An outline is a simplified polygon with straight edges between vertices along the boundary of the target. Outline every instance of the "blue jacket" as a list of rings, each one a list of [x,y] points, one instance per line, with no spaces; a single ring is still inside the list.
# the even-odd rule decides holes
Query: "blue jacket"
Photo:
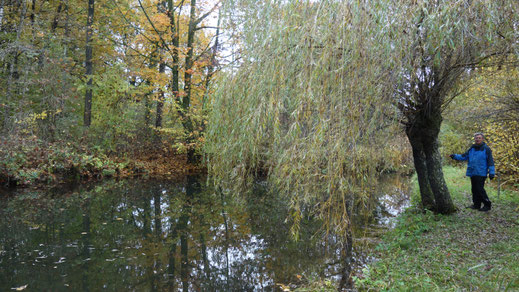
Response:
[[[462,154],[454,154],[452,158],[461,161],[468,160],[468,164],[467,169],[466,176],[472,177],[473,176],[480,176],[495,175],[495,168],[491,149],[484,143],[481,145],[472,145],[470,149],[466,153]]]

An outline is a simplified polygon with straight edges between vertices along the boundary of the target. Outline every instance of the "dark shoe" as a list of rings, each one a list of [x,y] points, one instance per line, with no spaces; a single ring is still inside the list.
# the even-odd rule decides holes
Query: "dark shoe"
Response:
[[[491,208],[490,206],[485,206],[480,209],[478,210],[481,211],[486,212],[492,209]]]
[[[475,206],[476,205],[472,205],[465,208],[468,208],[478,210],[480,210],[480,208]]]

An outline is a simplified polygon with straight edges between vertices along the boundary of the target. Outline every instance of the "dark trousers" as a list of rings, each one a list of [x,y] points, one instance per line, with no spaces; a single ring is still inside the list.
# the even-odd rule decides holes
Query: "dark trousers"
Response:
[[[486,206],[491,207],[491,203],[486,192],[484,188],[486,177],[482,176],[473,176],[469,178],[471,178],[472,192],[472,197],[473,203],[476,208],[480,208],[482,203]]]

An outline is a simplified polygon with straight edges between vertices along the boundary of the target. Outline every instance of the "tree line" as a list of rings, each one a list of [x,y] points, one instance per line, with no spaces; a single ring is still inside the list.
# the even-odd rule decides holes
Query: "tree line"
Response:
[[[115,149],[119,146],[130,147],[141,136],[155,135],[154,143],[161,143],[161,137],[187,147],[190,157],[194,157],[194,148],[203,124],[203,113],[210,83],[219,66],[216,60],[219,46],[218,9],[221,4],[217,1],[158,1],[140,0],[136,1],[116,0],[105,1],[47,0],[3,0],[0,4],[0,55],[1,73],[0,131],[5,135],[34,135],[46,141],[71,140],[88,132],[90,139]]]

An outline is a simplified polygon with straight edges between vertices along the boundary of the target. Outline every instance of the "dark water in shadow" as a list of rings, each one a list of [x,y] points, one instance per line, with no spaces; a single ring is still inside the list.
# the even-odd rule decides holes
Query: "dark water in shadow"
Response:
[[[22,190],[0,197],[0,292],[27,285],[26,291],[239,291],[278,291],[281,284],[299,287],[310,280],[325,279],[339,283],[344,261],[341,251],[342,244],[334,234],[324,235],[321,229],[322,222],[313,218],[304,218],[301,225],[299,241],[294,242],[290,235],[290,224],[287,220],[287,205],[281,199],[267,193],[262,183],[245,199],[234,196],[225,196],[205,186],[204,180],[196,177],[186,177],[182,182],[166,182],[141,180],[111,181],[69,189],[63,188],[45,192]],[[408,178],[393,176],[382,180],[369,203],[369,211],[355,216],[355,247],[353,254],[356,266],[360,267],[370,260],[370,250],[380,231],[391,224],[391,219],[408,204],[409,185]]]

